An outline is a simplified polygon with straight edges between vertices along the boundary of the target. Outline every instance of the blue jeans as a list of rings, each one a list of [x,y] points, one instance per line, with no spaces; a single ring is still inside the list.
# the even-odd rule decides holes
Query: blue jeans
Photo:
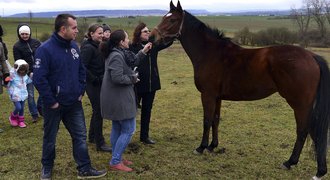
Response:
[[[119,121],[113,120],[112,123],[112,130],[110,135],[110,139],[112,146],[112,158],[110,162],[110,165],[114,165],[119,164],[122,160],[122,155],[130,141],[135,131],[136,127],[136,121],[135,116],[134,118],[125,120],[117,120]]]
[[[53,109],[43,106],[44,120],[44,134],[43,139],[42,165],[46,168],[52,168],[54,164],[55,155],[55,151],[56,137],[59,127],[61,120],[70,134],[72,139],[73,149],[73,156],[77,165],[77,169],[80,171],[85,171],[91,168],[91,164],[90,157],[89,157],[86,140],[86,128],[84,114],[81,101],[80,101],[68,106],[61,105],[57,108]]]
[[[13,102],[13,103],[15,107],[14,111],[13,112],[14,116],[15,115],[23,116],[24,114],[24,107],[25,101],[15,101],[17,102]]]
[[[34,88],[33,83],[29,83],[28,85],[27,83],[28,99],[28,106],[31,116],[34,118],[38,117],[38,113],[37,108],[34,97]]]

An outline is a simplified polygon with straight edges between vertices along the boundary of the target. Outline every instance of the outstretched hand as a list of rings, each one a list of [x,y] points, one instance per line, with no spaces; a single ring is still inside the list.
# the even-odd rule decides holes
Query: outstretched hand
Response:
[[[149,51],[152,47],[152,43],[150,42],[148,42],[144,47],[142,51],[142,52],[146,54],[148,51],[149,53]]]

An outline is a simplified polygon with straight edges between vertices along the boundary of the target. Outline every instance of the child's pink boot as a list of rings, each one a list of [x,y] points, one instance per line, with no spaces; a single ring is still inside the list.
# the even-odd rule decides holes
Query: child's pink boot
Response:
[[[14,115],[12,112],[9,117],[10,124],[15,127],[18,126],[18,115]]]
[[[25,121],[24,116],[18,116],[18,126],[22,128],[25,128],[26,126],[27,125],[23,122]]]

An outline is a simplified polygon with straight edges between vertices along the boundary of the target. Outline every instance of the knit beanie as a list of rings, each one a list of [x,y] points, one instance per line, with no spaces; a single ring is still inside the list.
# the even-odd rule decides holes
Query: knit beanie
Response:
[[[19,30],[19,34],[25,33],[30,34],[30,30],[29,26],[25,25],[24,25],[20,27]]]
[[[106,24],[102,24],[103,28],[103,31],[109,30],[111,33],[111,29],[110,26]]]

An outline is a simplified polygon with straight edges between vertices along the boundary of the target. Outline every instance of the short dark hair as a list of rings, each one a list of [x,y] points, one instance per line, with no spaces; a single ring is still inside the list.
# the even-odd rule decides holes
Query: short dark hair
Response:
[[[63,26],[67,27],[68,25],[68,19],[71,18],[74,20],[76,20],[76,17],[74,15],[70,14],[61,14],[57,15],[57,16],[55,20],[55,32],[59,32],[61,27]]]

